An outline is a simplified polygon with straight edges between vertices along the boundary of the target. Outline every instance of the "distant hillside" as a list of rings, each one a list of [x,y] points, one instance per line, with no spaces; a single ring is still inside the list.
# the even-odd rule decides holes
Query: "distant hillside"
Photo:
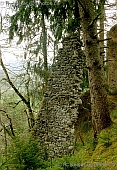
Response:
[[[5,68],[6,66],[9,75],[11,79],[14,79],[17,75],[22,73],[23,71],[24,73],[23,65],[24,67],[25,63],[23,60],[14,60],[10,62],[8,61],[7,63],[3,62],[5,63]],[[10,88],[10,85],[6,82],[1,80],[6,77],[1,66],[0,67],[0,89],[2,93],[8,89]]]

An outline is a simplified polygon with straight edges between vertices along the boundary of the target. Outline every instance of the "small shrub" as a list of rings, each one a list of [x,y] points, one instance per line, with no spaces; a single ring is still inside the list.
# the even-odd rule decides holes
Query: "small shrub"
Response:
[[[4,165],[9,167],[9,170],[37,170],[38,168],[42,169],[46,169],[48,163],[47,162],[47,156],[45,161],[44,159],[45,157],[45,154],[43,150],[38,146],[38,142],[31,137],[27,136],[26,137],[22,136],[15,138],[14,140],[10,146],[8,150],[7,159],[7,165]]]
[[[111,139],[111,135],[109,133],[105,133],[98,138],[102,139],[99,141],[107,148],[112,144]]]
[[[89,138],[87,140],[86,138],[85,145],[86,150],[95,150],[97,143],[97,139]]]

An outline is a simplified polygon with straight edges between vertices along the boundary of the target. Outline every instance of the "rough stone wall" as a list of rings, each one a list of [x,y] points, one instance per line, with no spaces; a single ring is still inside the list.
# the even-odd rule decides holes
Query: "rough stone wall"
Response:
[[[107,69],[107,80],[109,87],[110,90],[112,91],[116,89],[117,89],[117,24],[113,26],[108,33],[108,38],[113,38],[107,42],[107,46],[109,47],[107,50],[107,62],[108,60],[107,64],[108,68]]]
[[[41,145],[46,146],[49,150],[49,154],[51,158],[57,157],[61,157],[63,154],[67,154],[72,152],[74,144],[74,123],[76,122],[78,115],[78,107],[81,102],[80,96],[81,90],[80,85],[82,77],[82,58],[83,54],[81,50],[81,44],[78,39],[76,35],[71,35],[73,36],[68,37],[63,40],[63,48],[59,49],[59,52],[54,65],[52,69],[52,72],[48,83],[47,92],[46,90],[43,106],[38,116],[37,122],[36,125],[36,130],[35,132],[39,139]]]

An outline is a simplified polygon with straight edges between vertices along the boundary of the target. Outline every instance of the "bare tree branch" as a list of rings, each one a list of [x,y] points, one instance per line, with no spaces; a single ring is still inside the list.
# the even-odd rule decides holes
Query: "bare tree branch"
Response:
[[[100,13],[99,13],[90,24],[89,27],[92,27],[97,20],[98,20],[100,15],[102,14]]]
[[[101,30],[94,35],[95,37],[99,34],[105,31],[103,30]]]
[[[107,40],[111,40],[113,38],[105,38],[107,39],[99,40],[98,41],[98,42],[107,41]]]
[[[19,100],[17,103],[13,103],[16,105],[12,107],[14,108],[23,100]]]
[[[0,117],[0,120],[1,124],[5,132],[7,132],[7,133],[11,138],[15,137],[15,135],[13,127],[12,120],[6,112],[5,110],[0,110],[0,111],[4,113],[4,114],[7,118],[8,119],[9,119],[10,124],[8,125],[10,128],[9,130],[8,127],[7,128],[4,122],[3,123]]]
[[[102,49],[106,48],[110,48],[107,46],[103,46],[99,48],[104,48]]]
[[[27,101],[25,98],[19,91],[12,82],[10,78],[6,69],[2,60],[1,52],[1,48],[0,50],[0,62],[3,70],[6,76],[6,80],[14,90],[16,93],[21,99],[25,104],[27,107],[29,112],[31,125],[32,129],[35,123],[33,112],[30,105],[30,101]]]

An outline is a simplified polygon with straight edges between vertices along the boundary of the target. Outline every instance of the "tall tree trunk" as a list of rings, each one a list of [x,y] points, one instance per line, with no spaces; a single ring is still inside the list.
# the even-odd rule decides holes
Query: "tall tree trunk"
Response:
[[[100,132],[102,130],[101,129],[105,128],[111,124],[111,121],[109,113],[107,98],[107,93],[105,87],[105,79],[104,74],[103,63],[100,54],[100,47],[99,40],[97,36],[97,21],[98,17],[95,16],[94,6],[93,5],[92,1],[86,0],[79,0],[80,15],[81,19],[81,24],[84,37],[84,41],[85,49],[86,60],[88,71],[89,76],[90,92],[91,97],[92,115],[92,121],[95,134]]]

